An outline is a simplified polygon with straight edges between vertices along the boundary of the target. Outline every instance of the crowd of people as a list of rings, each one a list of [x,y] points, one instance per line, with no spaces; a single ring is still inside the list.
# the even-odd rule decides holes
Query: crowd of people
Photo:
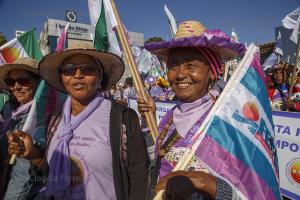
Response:
[[[239,192],[221,177],[214,175],[196,153],[194,162],[187,171],[172,172],[174,166],[172,162],[188,148],[187,140],[195,134],[194,130],[202,124],[225,86],[222,57],[233,58],[244,55],[246,49],[243,44],[232,41],[224,40],[222,45],[217,41],[209,46],[199,45],[196,41],[202,37],[206,39],[220,33],[210,32],[198,21],[186,21],[180,25],[172,44],[167,41],[145,47],[155,54],[164,56],[167,67],[167,77],[154,77],[148,74],[143,78],[145,87],[149,95],[148,100],[140,99],[134,87],[133,78],[127,78],[123,84],[119,82],[125,67],[121,58],[113,54],[96,50],[91,46],[79,46],[75,48],[48,54],[39,63],[31,58],[21,58],[10,64],[6,64],[0,67],[0,88],[9,94],[9,99],[3,106],[1,111],[0,154],[0,198],[7,200],[24,199],[91,199],[143,200],[153,198],[155,191],[166,190],[165,199],[239,199]],[[55,108],[48,120],[48,128],[44,138],[36,137],[24,128],[39,83],[43,79],[56,90],[68,94],[64,104]],[[147,112],[155,112],[155,101],[176,101],[177,105],[166,114],[159,125],[159,134],[156,145],[155,164],[154,170],[149,173],[149,160],[146,143],[141,130],[137,113],[127,106],[129,98],[137,98],[139,112],[143,115]],[[300,111],[298,88],[300,83],[300,76],[294,90],[293,99],[288,98],[289,87],[286,69],[282,68],[282,64],[277,64],[269,75],[266,83],[273,110]],[[7,164],[16,155],[16,161],[14,165]],[[186,43],[180,43],[184,37]]]

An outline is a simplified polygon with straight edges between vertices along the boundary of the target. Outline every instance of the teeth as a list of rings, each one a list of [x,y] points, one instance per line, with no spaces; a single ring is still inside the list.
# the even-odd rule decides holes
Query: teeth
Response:
[[[75,84],[73,85],[75,89],[80,89],[84,87],[84,85],[82,84]]]
[[[180,88],[186,88],[190,86],[190,84],[186,83],[181,83],[176,85]]]

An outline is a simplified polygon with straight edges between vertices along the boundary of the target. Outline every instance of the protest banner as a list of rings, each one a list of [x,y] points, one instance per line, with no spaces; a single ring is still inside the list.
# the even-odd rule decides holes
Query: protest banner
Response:
[[[282,194],[292,199],[300,199],[300,122],[300,113],[286,112],[281,112],[277,111],[272,113],[273,116],[274,128],[276,143],[277,153],[278,157],[279,169],[280,185]]]

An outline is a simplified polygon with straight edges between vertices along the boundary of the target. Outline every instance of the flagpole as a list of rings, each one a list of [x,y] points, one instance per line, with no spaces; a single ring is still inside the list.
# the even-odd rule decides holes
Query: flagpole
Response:
[[[136,87],[137,91],[138,94],[141,95],[142,99],[147,100],[147,94],[146,94],[142,80],[137,69],[136,63],[135,63],[132,52],[127,39],[126,38],[125,32],[121,22],[120,17],[115,4],[114,0],[110,0],[112,7],[114,13],[118,24],[116,27],[119,36],[124,52],[126,58],[129,64],[130,70],[133,77],[134,83]],[[150,133],[155,144],[156,140],[158,134],[158,130],[156,122],[154,115],[151,111],[145,113],[145,116],[147,124],[150,130]]]
[[[300,41],[299,37],[300,35],[298,32],[297,34],[297,43],[296,54],[293,70],[291,82],[290,89],[289,87],[288,100],[292,99],[291,98],[291,94],[292,95],[293,88],[296,82],[296,78],[297,74],[296,75],[297,69],[299,56],[300,46]]]

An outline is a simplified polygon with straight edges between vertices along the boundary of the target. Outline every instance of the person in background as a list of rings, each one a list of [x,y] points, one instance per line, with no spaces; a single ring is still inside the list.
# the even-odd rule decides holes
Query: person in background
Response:
[[[125,79],[125,83],[124,86],[125,84],[124,88],[125,86],[123,93],[123,102],[126,104],[128,104],[128,98],[136,98],[136,92],[133,86],[133,78],[131,77],[129,77]]]
[[[18,199],[22,200],[33,199],[38,193],[43,186],[41,179],[42,170],[39,166],[40,162],[36,158],[44,156],[45,145],[39,139],[34,137],[34,135],[30,136],[26,133],[22,131],[24,125],[27,120],[30,109],[33,103],[33,99],[40,80],[39,72],[37,68],[37,61],[30,58],[21,58],[16,60],[13,64],[5,64],[0,67],[0,88],[10,92],[12,99],[4,105],[1,112],[4,118],[5,122],[1,124],[0,141],[1,154],[0,158],[1,164],[0,168],[1,190],[0,194],[3,195],[5,200],[13,200]],[[8,155],[13,155],[13,154],[17,155],[16,164],[10,167],[7,164]],[[32,148],[34,152],[25,148],[30,143]],[[41,139],[45,142],[45,138],[39,138]],[[5,191],[6,185],[8,190]],[[7,138],[5,137],[7,133]]]
[[[300,111],[300,107],[299,103],[296,102],[291,99],[288,99],[288,93],[289,89],[287,69],[289,65],[289,64],[283,62],[279,62],[274,65],[272,71],[271,79],[273,80],[274,86],[272,86],[269,82],[268,93],[271,103],[271,107],[273,111]]]

